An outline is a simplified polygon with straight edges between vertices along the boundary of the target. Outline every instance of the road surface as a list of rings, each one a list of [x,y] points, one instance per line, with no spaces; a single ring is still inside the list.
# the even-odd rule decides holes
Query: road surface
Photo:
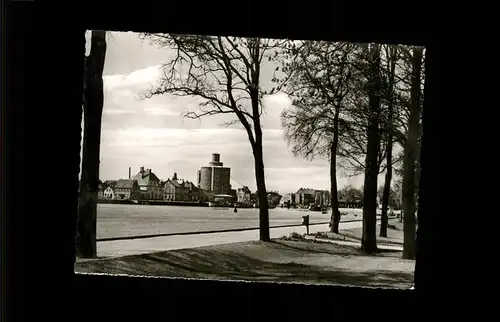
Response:
[[[97,249],[98,257],[115,257],[148,253],[171,250],[207,246],[231,243],[253,241],[259,239],[259,230],[249,230],[247,231],[218,233],[189,235],[183,235],[130,240],[104,241],[97,243]],[[290,233],[295,232],[302,234],[306,232],[305,226],[300,226],[296,227],[276,228],[270,229],[271,238],[278,238],[284,236],[288,236]],[[349,229],[361,227],[363,221],[359,220],[360,221],[340,222],[340,229]],[[329,229],[328,224],[314,225],[310,227],[310,233],[323,232]]]

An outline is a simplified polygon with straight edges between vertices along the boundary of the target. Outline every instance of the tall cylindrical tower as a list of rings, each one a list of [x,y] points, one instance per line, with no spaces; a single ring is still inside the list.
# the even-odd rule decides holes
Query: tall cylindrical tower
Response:
[[[220,154],[218,153],[213,153],[212,156],[212,160],[213,161],[209,162],[209,166],[214,167],[222,167],[224,163],[220,162]]]

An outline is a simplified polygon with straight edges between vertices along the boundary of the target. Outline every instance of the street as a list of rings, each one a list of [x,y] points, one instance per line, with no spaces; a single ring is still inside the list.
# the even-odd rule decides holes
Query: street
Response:
[[[97,247],[97,252],[99,257],[113,257],[148,253],[171,250],[232,243],[252,241],[259,239],[259,230],[250,230],[248,231],[216,233],[208,234],[184,235],[128,240],[110,241],[98,242]],[[278,238],[284,236],[288,236],[290,233],[295,232],[302,234],[306,232],[306,226],[300,226],[296,227],[276,228],[270,228],[271,238]],[[340,222],[340,229],[348,229],[361,227],[363,221],[359,220],[360,221]],[[313,225],[309,227],[310,233],[323,232],[329,229],[328,224],[322,224],[320,225]]]

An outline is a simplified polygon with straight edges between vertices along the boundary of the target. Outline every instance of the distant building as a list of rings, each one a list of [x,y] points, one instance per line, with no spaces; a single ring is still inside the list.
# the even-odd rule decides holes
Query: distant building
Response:
[[[113,190],[114,191],[115,199],[122,200],[136,200],[140,199],[141,195],[141,191],[139,186],[137,180],[123,179],[119,179],[116,183]]]
[[[237,191],[237,202],[241,204],[250,205],[251,203],[251,193],[250,189],[246,186],[241,187],[243,188],[238,188]]]
[[[315,202],[314,202],[316,206],[328,206],[330,203],[330,192],[327,190],[316,190],[315,193]]]
[[[115,199],[114,187],[115,187],[117,181],[113,180],[108,181],[104,182],[104,184],[106,187],[103,192],[103,198],[106,199]]]
[[[104,199],[104,192],[107,187],[105,183],[101,181],[99,181],[98,192],[98,199]]]
[[[200,201],[200,189],[194,184],[192,182],[180,180],[177,177],[177,173],[174,173],[174,176],[166,181],[164,185],[164,199],[168,201]]]
[[[197,184],[199,188],[203,190],[212,192],[216,195],[223,194],[231,194],[230,175],[230,167],[223,167],[223,162],[220,162],[220,154],[214,153],[212,156],[212,160],[209,164],[209,166],[203,167],[198,171],[197,176]]]
[[[314,203],[315,201],[315,197],[316,193],[313,189],[305,188],[300,188],[295,194],[295,199],[294,201],[295,205],[300,206],[298,205],[305,206],[309,206],[309,205]]]
[[[149,169],[145,169],[141,165],[139,173],[131,179],[136,180],[140,188],[141,194],[141,199],[146,200],[159,200],[163,199],[163,192],[160,183],[160,179]]]

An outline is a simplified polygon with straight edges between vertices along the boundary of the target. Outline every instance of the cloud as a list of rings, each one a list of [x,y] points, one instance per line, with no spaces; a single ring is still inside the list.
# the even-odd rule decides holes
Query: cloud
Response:
[[[101,146],[101,163],[100,172],[102,180],[124,178],[128,176],[128,166],[136,173],[141,165],[150,168],[162,179],[168,178],[175,172],[185,179],[195,181],[197,169],[209,163],[212,153],[219,153],[225,165],[231,167],[233,189],[240,187],[240,183],[246,185],[255,191],[254,159],[246,131],[239,125],[229,128],[224,128],[223,123],[236,119],[234,115],[225,114],[208,117],[198,120],[190,120],[182,117],[183,113],[196,110],[198,101],[188,97],[181,98],[165,95],[143,100],[139,99],[140,94],[157,82],[162,74],[161,65],[170,53],[161,51],[141,42],[135,33],[112,33],[113,37],[108,42],[104,81],[105,98],[103,112]],[[327,159],[319,159],[309,162],[293,156],[283,138],[280,121],[280,116],[283,110],[291,106],[291,101],[285,93],[264,96],[263,102],[265,108],[262,118],[264,159],[267,189],[283,192],[294,191],[301,187],[308,187],[320,189],[329,189],[329,167]],[[273,86],[271,79],[274,68],[273,64],[265,63],[261,74],[262,86],[266,89]],[[339,185],[352,184],[359,186],[363,182],[358,178],[339,178]]]
[[[151,85],[157,82],[160,77],[161,77],[162,73],[161,65],[156,65],[154,66],[150,66],[146,68],[138,70],[135,70],[130,73],[126,74],[112,75],[104,75],[103,78],[105,90],[130,90],[128,89],[145,90]]]
[[[103,130],[101,148],[101,162],[102,174],[106,173],[111,179],[126,176],[129,166],[137,169],[141,166],[151,168],[162,178],[170,177],[175,171],[188,180],[196,180],[196,170],[210,162],[211,153],[220,153],[224,164],[232,168],[233,184],[237,189],[239,182],[255,190],[254,163],[252,151],[245,131],[234,129],[168,129],[129,128],[120,130]],[[326,160],[317,160],[313,162],[307,162],[292,156],[282,138],[281,130],[263,130],[264,161],[269,189],[290,190],[299,189],[300,182],[304,185],[316,183],[324,188],[328,188],[328,164]]]

